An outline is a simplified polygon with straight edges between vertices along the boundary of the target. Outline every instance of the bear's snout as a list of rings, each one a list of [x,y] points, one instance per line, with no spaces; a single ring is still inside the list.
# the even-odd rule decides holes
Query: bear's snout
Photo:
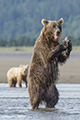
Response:
[[[57,31],[57,35],[59,36],[60,35],[60,31]]]
[[[23,72],[26,73],[26,70]]]

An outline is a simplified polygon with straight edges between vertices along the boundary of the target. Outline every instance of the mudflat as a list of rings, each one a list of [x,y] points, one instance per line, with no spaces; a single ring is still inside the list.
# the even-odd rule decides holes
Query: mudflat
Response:
[[[16,51],[14,52],[0,52],[0,82],[2,83],[6,83],[7,81],[7,77],[6,75],[8,70],[12,67],[17,67],[21,64],[27,65],[26,64],[30,65],[30,63],[32,55],[32,51],[27,51],[29,52],[25,51]],[[72,52],[70,57],[65,64],[61,65],[59,65],[59,75],[60,73],[58,83],[80,83],[80,52],[79,50],[76,50],[72,51]]]

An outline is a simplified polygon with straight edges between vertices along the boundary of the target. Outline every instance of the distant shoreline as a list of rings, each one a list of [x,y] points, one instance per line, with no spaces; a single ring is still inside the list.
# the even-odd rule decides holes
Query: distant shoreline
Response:
[[[80,84],[80,61],[70,61],[68,60],[64,65],[60,66],[59,67],[59,72],[60,76],[59,74],[59,81],[58,79],[57,83],[74,83],[78,84],[76,83]],[[7,61],[3,60],[0,60],[0,83],[7,83],[7,75],[6,77],[7,72],[10,68],[14,66],[14,67],[18,66],[17,67],[21,64],[27,65],[26,64],[30,65],[30,61],[24,60],[5,60]]]
[[[0,83],[7,83],[7,79],[6,74],[8,70],[12,67],[15,67],[21,65],[19,64],[24,64],[24,65],[28,64],[30,65],[31,58],[32,56],[32,52],[34,51],[30,50],[32,51],[11,51],[7,52],[9,51],[3,52],[5,51],[0,52]],[[71,53],[70,57],[64,65],[60,66],[59,67],[59,72],[60,74],[59,79],[57,83],[80,83],[80,50],[73,50]]]
[[[10,51],[32,51],[34,46],[16,46],[12,47],[0,47],[0,52],[5,51],[9,52]],[[75,50],[80,50],[80,46],[73,46],[72,49]]]
[[[0,51],[0,60],[31,60],[32,55],[33,51],[33,48],[32,50],[24,51]],[[80,50],[72,50],[70,55],[69,60],[71,60],[74,61],[72,60],[80,61]]]

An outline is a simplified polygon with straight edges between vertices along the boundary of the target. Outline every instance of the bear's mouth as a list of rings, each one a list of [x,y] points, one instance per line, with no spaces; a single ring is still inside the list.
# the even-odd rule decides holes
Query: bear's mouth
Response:
[[[55,34],[54,35],[55,40],[59,38],[59,36]]]

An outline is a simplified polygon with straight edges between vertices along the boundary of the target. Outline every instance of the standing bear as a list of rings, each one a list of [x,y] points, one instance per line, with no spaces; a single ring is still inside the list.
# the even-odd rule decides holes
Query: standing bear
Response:
[[[7,72],[7,76],[8,82],[10,87],[16,87],[16,83],[18,83],[19,87],[22,87],[21,83],[22,79],[26,84],[26,88],[27,86],[27,78],[28,70],[29,66],[27,65],[21,65],[18,67],[14,67],[8,70],[10,71]]]
[[[32,107],[32,109],[38,109],[40,103],[45,102],[46,106],[46,108],[53,108],[57,103],[59,98],[59,94],[55,84],[56,84],[56,80],[58,79],[58,64],[61,63],[65,63],[66,60],[69,56],[72,49],[72,45],[70,41],[71,40],[65,40],[63,44],[60,44],[59,42],[59,38],[62,32],[62,28],[63,20],[62,18],[58,21],[47,21],[43,19],[42,18],[42,23],[44,26],[34,46],[34,50],[30,66],[28,78],[28,91],[30,100]]]

